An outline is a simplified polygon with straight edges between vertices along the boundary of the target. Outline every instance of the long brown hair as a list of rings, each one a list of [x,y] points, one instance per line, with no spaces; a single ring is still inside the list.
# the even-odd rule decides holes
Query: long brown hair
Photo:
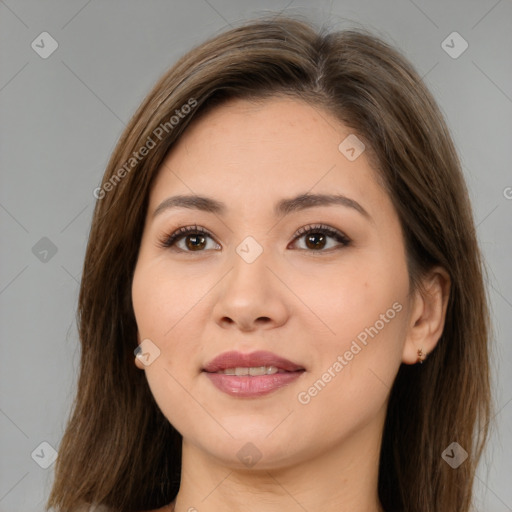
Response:
[[[318,31],[307,22],[282,16],[255,20],[216,36],[187,53],[158,82],[131,119],[108,163],[96,204],[83,269],[77,318],[81,347],[81,362],[77,393],[55,465],[55,481],[46,508],[55,507],[60,512],[74,512],[83,504],[102,504],[115,511],[136,511],[160,507],[173,500],[179,489],[181,466],[181,437],[158,408],[143,374],[134,364],[137,331],[131,300],[131,285],[148,203],[149,187],[168,151],[194,118],[230,98],[262,98],[280,94],[300,98],[328,110],[363,140],[399,215],[405,238],[412,289],[433,265],[442,265],[451,277],[451,288],[443,336],[424,365],[401,365],[390,394],[381,450],[378,493],[385,512],[467,512],[470,507],[475,470],[487,439],[491,407],[488,352],[489,322],[482,266],[468,194],[457,155],[441,112],[416,71],[396,49],[362,28],[333,32]],[[469,453],[468,460],[453,470],[440,455],[454,440]]]

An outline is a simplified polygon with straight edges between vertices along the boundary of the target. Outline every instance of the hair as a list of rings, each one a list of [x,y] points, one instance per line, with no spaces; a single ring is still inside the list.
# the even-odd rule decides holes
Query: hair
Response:
[[[131,298],[131,285],[141,240],[151,184],[169,150],[191,122],[207,111],[233,98],[260,100],[280,95],[302,100],[329,112],[362,140],[399,217],[403,233],[412,290],[419,286],[421,278],[436,265],[442,266],[450,276],[451,284],[443,334],[424,365],[401,365],[390,393],[380,453],[378,495],[386,512],[467,512],[471,504],[475,471],[487,440],[491,406],[488,345],[490,325],[482,259],[477,240],[470,202],[457,154],[440,109],[415,69],[398,50],[367,30],[357,28],[328,32],[300,19],[279,16],[253,20],[211,38],[182,57],[156,84],[127,125],[108,163],[94,211],[84,263],[77,310],[81,355],[77,392],[56,461],[54,484],[45,510],[55,506],[59,512],[74,512],[86,504],[103,505],[114,511],[136,511],[161,507],[173,500],[180,487],[182,437],[161,412],[150,391],[145,375],[133,363],[137,329]],[[468,452],[469,458],[455,471],[440,456],[454,440]],[[139,149],[154,142],[143,158]]]

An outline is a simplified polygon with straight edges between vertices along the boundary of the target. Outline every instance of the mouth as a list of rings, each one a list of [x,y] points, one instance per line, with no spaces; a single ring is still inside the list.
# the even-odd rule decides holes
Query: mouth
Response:
[[[305,367],[269,352],[260,351],[247,354],[232,351],[221,354],[207,364],[202,371],[215,387],[228,395],[242,398],[257,397],[273,392],[293,382],[305,372]]]

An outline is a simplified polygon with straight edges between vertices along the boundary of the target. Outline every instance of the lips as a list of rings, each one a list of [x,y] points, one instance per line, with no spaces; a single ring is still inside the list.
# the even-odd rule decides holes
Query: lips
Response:
[[[306,372],[303,367],[293,362],[269,352],[261,351],[245,354],[234,351],[221,354],[208,363],[203,369],[203,373],[214,386],[225,394],[238,398],[260,398],[291,384],[301,377]]]
[[[203,371],[210,373],[214,373],[228,369],[238,368],[275,367],[281,372],[294,372],[304,370],[304,367],[289,360],[267,351],[258,351],[247,354],[235,351],[229,351],[221,354],[213,359],[204,366]]]

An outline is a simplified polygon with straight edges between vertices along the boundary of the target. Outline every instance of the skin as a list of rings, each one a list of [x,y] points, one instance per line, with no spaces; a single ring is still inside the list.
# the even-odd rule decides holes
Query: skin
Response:
[[[182,481],[175,502],[159,510],[194,511],[298,511],[375,512],[381,510],[377,494],[379,451],[390,389],[401,364],[416,364],[418,348],[429,354],[442,334],[450,282],[444,270],[436,267],[424,280],[425,292],[410,291],[404,244],[399,218],[364,153],[351,162],[337,148],[351,131],[325,111],[296,99],[276,97],[258,102],[236,100],[215,109],[190,126],[166,158],[150,191],[149,206],[131,291],[140,340],[151,339],[161,354],[147,367],[136,357],[135,365],[144,370],[153,395],[162,412],[183,436]],[[214,387],[200,369],[215,356],[230,349],[245,352],[267,350],[294,361],[307,369],[297,381],[260,398],[231,397]],[[298,394],[309,389],[365,329],[371,326],[397,302],[402,308],[328,383],[306,405],[298,401]],[[274,202],[303,193],[340,193],[358,202],[369,213],[369,219],[351,207],[336,205],[314,207],[277,218],[273,213]],[[224,215],[184,208],[167,209],[153,219],[152,213],[165,198],[179,194],[201,194],[226,203],[229,211]],[[308,248],[306,235],[294,240],[298,228],[319,223],[338,229],[352,240],[347,246],[328,236],[323,249]],[[183,237],[174,248],[159,248],[158,241],[181,227],[197,224],[210,232],[205,248],[193,251],[194,241]],[[249,265],[234,249],[248,236],[253,236],[264,252]],[[249,441],[262,455],[253,467],[246,467],[236,454]]]

